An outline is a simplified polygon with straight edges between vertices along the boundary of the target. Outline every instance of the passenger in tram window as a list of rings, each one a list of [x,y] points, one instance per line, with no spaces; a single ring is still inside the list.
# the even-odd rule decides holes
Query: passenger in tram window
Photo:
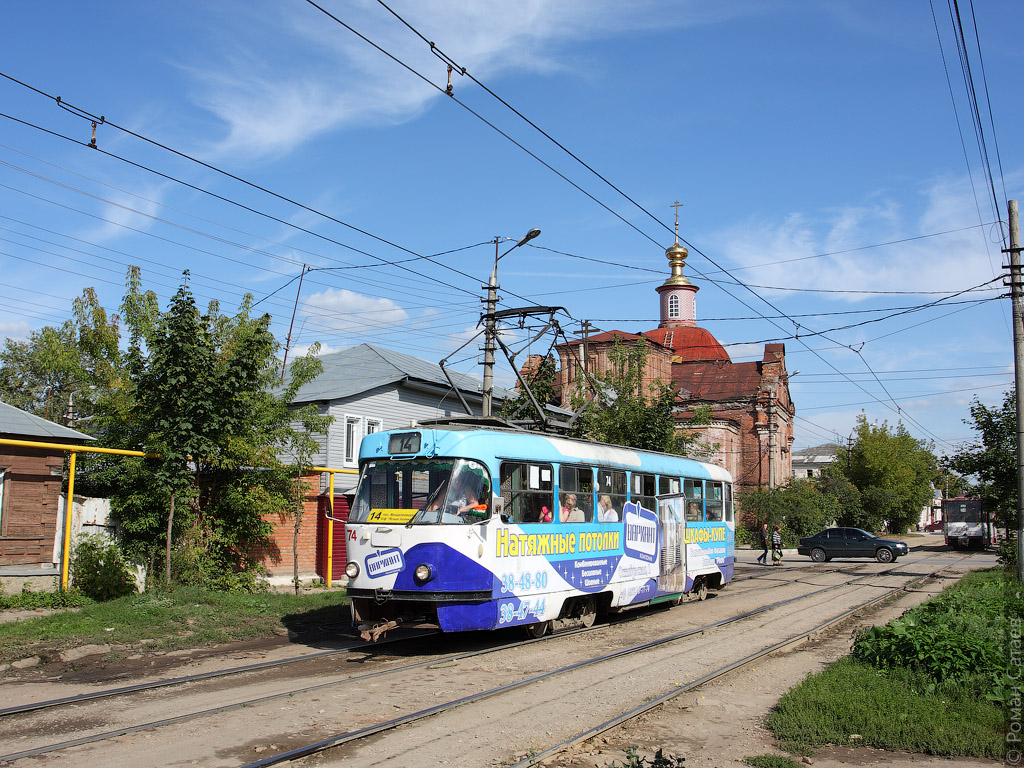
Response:
[[[688,522],[700,522],[702,518],[702,514],[699,503],[695,501],[691,501],[688,505],[686,518]]]
[[[552,522],[553,516],[552,511],[551,511],[547,505],[541,506],[539,516],[538,522],[543,523],[548,523]]]
[[[598,521],[603,523],[606,522],[619,522],[618,514],[612,505],[611,499],[609,495],[601,495],[598,500]]]
[[[560,511],[560,522],[565,523],[581,523],[586,521],[583,510],[577,506],[577,496],[573,493],[567,493],[563,495],[562,507]]]

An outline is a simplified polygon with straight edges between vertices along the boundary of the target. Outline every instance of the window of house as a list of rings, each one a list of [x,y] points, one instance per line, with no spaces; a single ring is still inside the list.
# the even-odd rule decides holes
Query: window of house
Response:
[[[514,523],[541,523],[552,522],[557,518],[558,510],[554,500],[553,467],[549,464],[535,464],[519,462],[502,462],[500,472],[504,514]]]
[[[345,416],[345,423],[344,463],[347,467],[356,465],[358,458],[359,443],[362,437],[360,427],[361,418],[353,416]]]
[[[367,418],[366,421],[365,434],[367,435],[382,431],[382,421],[379,419],[371,418]]]
[[[680,312],[679,303],[679,297],[675,295],[669,296],[668,305],[668,316],[671,318],[679,317]]]

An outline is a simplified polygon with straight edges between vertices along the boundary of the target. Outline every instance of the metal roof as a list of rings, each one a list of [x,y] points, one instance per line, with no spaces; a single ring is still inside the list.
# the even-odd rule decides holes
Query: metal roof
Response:
[[[62,440],[84,441],[82,440],[94,441],[93,437],[37,416],[0,401],[0,433],[13,439],[45,438]]]
[[[320,356],[324,371],[315,379],[301,388],[294,399],[296,403],[348,398],[386,385],[409,380],[436,385],[447,389],[451,386],[439,365],[410,355],[364,343],[335,353]],[[480,379],[450,370],[451,378],[464,393],[481,396],[482,384]],[[495,387],[494,396],[497,401],[509,396],[509,392],[503,388]]]

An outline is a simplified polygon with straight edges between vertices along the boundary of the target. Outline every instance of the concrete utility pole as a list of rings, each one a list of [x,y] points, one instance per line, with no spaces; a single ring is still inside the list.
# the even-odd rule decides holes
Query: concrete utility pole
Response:
[[[1010,257],[1010,278],[1012,309],[1015,369],[1017,485],[1017,577],[1019,582],[1024,582],[1024,549],[1021,545],[1024,540],[1024,297],[1022,297],[1022,283],[1018,210],[1018,200],[1009,200],[1008,207],[1010,246],[1008,250]]]
[[[498,254],[501,237],[495,236],[495,258],[493,268],[488,283],[482,287],[487,289],[487,298],[482,300],[485,305],[484,323],[485,331],[483,386],[481,409],[482,416],[486,418],[492,416],[493,400],[493,379],[494,359],[497,343],[497,333],[495,315],[497,299],[497,268],[499,260],[516,248],[537,237],[540,233],[539,229],[533,228],[523,238],[501,255]]]

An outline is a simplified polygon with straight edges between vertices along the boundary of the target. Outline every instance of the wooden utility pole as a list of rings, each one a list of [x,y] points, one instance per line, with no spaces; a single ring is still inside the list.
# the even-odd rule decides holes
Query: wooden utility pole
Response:
[[[295,305],[294,305],[283,357],[281,380],[283,382],[285,378],[288,355],[297,307],[301,293],[301,289],[304,275],[307,270],[307,266],[303,264],[300,274],[299,283],[296,296]]]
[[[1021,546],[1024,539],[1024,297],[1022,297],[1022,281],[1020,251],[1020,240],[1018,210],[1018,201],[1011,199],[1008,203],[1009,237],[1010,275],[1013,329],[1015,374],[1016,431],[1017,483],[1017,559],[1016,566],[1018,582],[1024,582],[1024,547]]]

